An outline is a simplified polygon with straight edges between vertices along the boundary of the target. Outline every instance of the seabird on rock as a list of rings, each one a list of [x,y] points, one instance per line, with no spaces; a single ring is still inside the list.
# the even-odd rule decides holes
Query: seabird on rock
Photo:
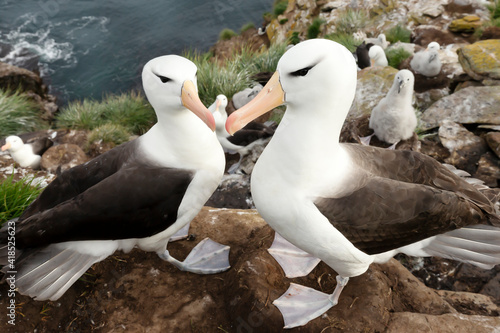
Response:
[[[166,248],[170,237],[193,219],[217,187],[223,175],[225,163],[223,152],[214,133],[215,123],[212,115],[200,101],[197,92],[196,67],[190,60],[174,55],[157,57],[147,63],[142,71],[142,81],[147,98],[155,110],[158,121],[149,131],[135,140],[121,145],[86,163],[67,170],[57,177],[23,213],[16,222],[8,220],[0,232],[0,264],[4,265],[3,272],[14,270],[7,264],[9,259],[7,251],[8,230],[15,226],[15,254],[16,286],[19,292],[39,300],[56,300],[93,264],[104,259],[118,250],[129,251],[136,247],[146,251],[156,252],[160,257],[181,269],[197,273],[214,273],[224,271],[229,267],[228,256],[229,249],[206,238],[197,245],[183,263],[170,256]]]
[[[387,41],[386,38],[385,34],[381,33],[382,34],[379,34],[377,38],[365,38],[364,42],[369,43],[380,46],[381,47],[384,49],[386,49],[390,43],[390,42]]]
[[[383,67],[388,66],[388,61],[385,54],[384,50],[380,46],[376,45],[371,46],[368,53],[371,60],[371,65],[374,66],[381,66]]]
[[[417,125],[417,120],[412,103],[414,80],[414,74],[410,71],[405,69],[398,72],[395,77],[393,84],[386,96],[382,99],[372,111],[370,116],[369,127],[374,130],[374,133],[368,137],[360,138],[362,143],[368,145],[372,136],[376,135],[379,140],[392,144],[388,149],[395,149],[396,145],[402,140],[407,140],[412,136]]]
[[[372,43],[366,44],[364,41],[363,43],[359,45],[356,49],[356,53],[358,68],[363,69],[371,66],[371,60],[369,54],[369,50],[373,45]]]
[[[417,73],[421,74],[427,77],[434,77],[438,75],[441,71],[442,65],[438,52],[441,46],[436,42],[431,42],[425,50],[416,53],[413,57],[410,63],[411,68]]]
[[[287,104],[287,110],[273,137],[254,167],[251,182],[252,197],[259,213],[273,229],[289,242],[309,254],[322,260],[339,274],[335,291],[330,295],[294,283],[283,296],[274,302],[283,314],[286,328],[300,326],[319,316],[337,303],[342,289],[350,278],[364,273],[371,263],[385,262],[398,253],[420,256],[436,256],[461,260],[487,269],[500,263],[500,219],[492,202],[473,185],[456,175],[431,157],[412,151],[390,150],[355,144],[339,143],[339,135],[355,95],[357,74],[354,58],[346,48],[335,42],[322,39],[313,39],[298,44],[282,56],[273,77],[254,100],[229,116],[225,126],[229,133],[234,133],[254,118],[283,103]]]
[[[17,163],[24,168],[28,167],[34,169],[38,169],[40,165],[41,158],[41,154],[47,149],[45,141],[38,141],[31,143],[27,143],[25,144],[21,138],[17,136],[8,136],[5,140],[5,144],[1,148],[2,152],[7,150],[16,163]]]
[[[246,88],[243,90],[234,94],[232,98],[233,104],[236,109],[237,109],[243,106],[253,99],[261,90],[263,86],[260,84],[256,84],[254,87],[250,88]]]
[[[246,155],[256,146],[265,144],[274,133],[274,129],[267,125],[256,122],[251,122],[245,126],[246,127],[233,136],[228,133],[225,128],[225,124],[228,116],[226,111],[226,107],[228,103],[227,97],[222,94],[216,97],[216,101],[208,108],[212,113],[215,118],[217,139],[218,139],[225,152],[232,154],[238,153],[240,156],[239,161],[231,166],[228,170],[229,173],[234,173],[239,167],[244,156]]]

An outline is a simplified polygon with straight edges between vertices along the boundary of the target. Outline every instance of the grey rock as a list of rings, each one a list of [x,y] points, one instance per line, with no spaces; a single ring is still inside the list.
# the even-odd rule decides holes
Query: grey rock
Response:
[[[437,127],[446,119],[459,123],[466,124],[472,124],[474,123],[500,125],[500,91],[500,86],[489,86],[487,87],[467,87],[441,99],[435,103],[424,112],[421,119],[420,127],[425,130]]]

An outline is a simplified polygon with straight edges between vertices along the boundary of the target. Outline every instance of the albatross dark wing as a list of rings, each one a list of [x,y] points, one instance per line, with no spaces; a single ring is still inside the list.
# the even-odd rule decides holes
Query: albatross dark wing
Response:
[[[404,183],[388,179],[382,179],[377,177],[370,180],[361,188],[349,195],[336,199],[321,198],[315,201],[316,206],[343,235],[347,238],[359,249],[369,254],[376,254],[395,249],[424,239],[469,225],[481,224],[485,220],[483,212],[475,204],[452,192],[440,190],[424,185]]]
[[[59,242],[81,240],[107,240],[148,237],[164,230],[176,221],[178,208],[193,176],[193,172],[189,170],[157,167],[140,164],[136,161],[131,162],[105,155],[61,175],[62,180],[51,184],[23,215],[16,224],[16,244],[17,248],[38,247]],[[113,153],[118,155],[129,148],[125,147]],[[108,163],[113,161],[109,167],[103,168],[104,162]]]
[[[482,193],[433,159],[420,153],[405,151],[396,151],[356,145],[344,145],[350,155],[365,172],[359,172],[358,176],[350,189],[346,189],[346,193],[336,198],[319,198],[315,200],[316,206],[342,234],[346,237],[359,249],[369,254],[375,254],[395,249],[436,235],[467,226],[482,224],[500,226],[500,222],[492,204]]]

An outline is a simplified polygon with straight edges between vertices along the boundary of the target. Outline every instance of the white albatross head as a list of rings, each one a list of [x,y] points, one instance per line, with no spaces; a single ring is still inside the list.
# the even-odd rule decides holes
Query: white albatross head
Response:
[[[15,152],[21,149],[24,145],[24,144],[21,138],[17,136],[8,136],[5,141],[6,143],[1,148],[2,151],[9,150],[9,152]]]
[[[411,91],[411,93],[413,92],[414,82],[414,76],[412,72],[406,69],[403,69],[398,72],[395,76],[393,84],[391,90],[397,90],[398,95],[399,94],[400,94],[402,90],[404,94],[407,91]]]
[[[344,119],[354,98],[357,76],[357,67],[354,57],[345,47],[338,43],[324,39],[311,39],[298,44],[286,52],[278,62],[277,70],[269,81],[257,96],[244,106],[231,114],[226,122],[226,129],[228,133],[233,134],[254,119],[268,111],[282,104],[288,105],[287,112],[299,112],[306,111],[310,112],[312,117],[324,117],[326,112],[333,114],[338,112],[335,117]]]
[[[149,101],[157,114],[158,118],[162,117],[163,113],[169,112],[173,113],[188,109],[201,119],[213,132],[215,129],[215,122],[213,116],[200,100],[197,91],[197,68],[195,64],[188,59],[175,55],[168,55],[155,58],[151,60],[144,66],[142,74],[143,87]]]

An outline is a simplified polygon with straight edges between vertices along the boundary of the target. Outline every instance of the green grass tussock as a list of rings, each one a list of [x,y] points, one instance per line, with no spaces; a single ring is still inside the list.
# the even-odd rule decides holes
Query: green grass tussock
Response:
[[[285,1],[281,1],[275,2],[275,4],[273,9],[273,13],[276,17],[284,13],[286,10],[288,6],[288,0],[283,0]]]
[[[355,52],[358,45],[359,45],[363,42],[355,38],[352,34],[344,33],[340,33],[336,32],[336,33],[329,34],[324,37],[327,39],[329,39],[339,43],[340,44],[344,46],[351,52]]]
[[[253,22],[249,22],[245,24],[244,24],[240,30],[240,33],[242,33],[253,28],[255,28],[255,24]]]
[[[0,183],[0,226],[5,222],[9,220],[20,216],[22,213],[41,192],[43,190],[41,186],[34,183],[34,178],[24,178],[16,182],[14,180],[14,174]]]
[[[31,100],[25,95],[17,91],[13,92],[0,90],[0,137],[4,137],[21,133],[34,131],[47,128],[48,124],[41,120],[40,115],[40,110],[36,103]]]
[[[397,69],[402,61],[410,57],[411,55],[410,53],[403,48],[391,48],[385,51],[389,66],[393,67]]]
[[[335,23],[336,33],[352,34],[360,30],[362,30],[368,25],[369,21],[369,17],[366,11],[362,10],[357,10],[346,8],[346,10],[342,11]]]
[[[308,27],[307,32],[307,37],[308,39],[312,39],[317,38],[320,33],[321,25],[325,23],[326,23],[325,20],[319,18],[315,18],[310,26]]]
[[[237,36],[237,33],[231,29],[227,28],[226,28],[222,30],[219,35],[219,40],[228,40],[232,38],[233,36]]]
[[[253,52],[248,49],[242,49],[240,53],[236,53],[230,58],[222,62],[213,57],[209,54],[202,54],[191,51],[184,52],[183,56],[194,62],[198,68],[198,93],[201,100],[207,107],[213,103],[217,95],[223,94],[230,98],[236,93],[248,87],[255,85],[251,78],[252,75],[262,72],[274,72],[280,58],[286,50],[286,44],[277,44],[271,46],[267,51],[259,52]]]
[[[103,125],[94,129],[88,134],[87,141],[89,145],[92,143],[96,142],[111,143],[115,145],[119,145],[126,142],[130,140],[130,134],[127,128],[121,125],[112,123],[107,123]]]
[[[406,43],[410,43],[411,33],[411,31],[403,26],[399,24],[398,25],[386,31],[385,33],[387,41],[392,42],[390,43],[395,43],[399,41]]]
[[[107,95],[101,102],[89,99],[85,99],[82,101],[75,101],[70,103],[65,107],[61,111],[56,117],[56,123],[59,128],[64,128],[86,130],[93,130],[109,123],[120,125],[128,130],[130,134],[135,134],[140,135],[146,132],[156,121],[156,116],[153,109],[142,94],[133,91],[119,95]]]

